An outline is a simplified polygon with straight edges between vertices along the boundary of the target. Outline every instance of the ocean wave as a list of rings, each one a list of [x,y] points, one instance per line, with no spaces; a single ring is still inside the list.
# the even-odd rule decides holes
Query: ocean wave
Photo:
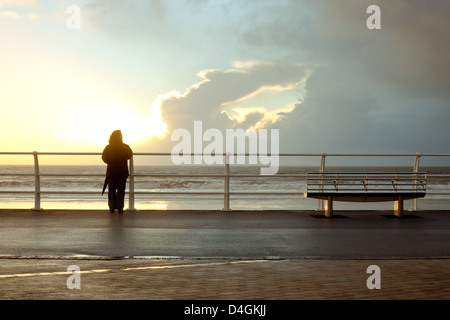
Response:
[[[160,182],[159,184],[159,188],[162,189],[180,189],[193,188],[197,188],[203,185],[208,184],[208,182],[204,181],[198,181],[187,180],[183,181],[168,181]]]
[[[136,173],[146,175],[162,175],[154,177],[138,176],[134,177],[136,192],[142,191],[147,192],[224,192],[224,177],[201,177],[201,175],[223,175],[224,171],[222,167],[203,166],[199,167],[194,166],[190,167],[177,166],[167,167],[162,166],[156,167],[137,166]],[[61,199],[65,196],[56,194],[45,195],[45,191],[58,191],[67,192],[84,191],[100,193],[103,186],[105,166],[42,166],[41,189],[45,197]],[[317,171],[317,168],[295,167],[281,167],[278,176],[237,177],[230,177],[230,192],[290,192],[301,193],[307,190],[304,175],[307,171]],[[32,172],[29,167],[15,166],[10,167],[0,166],[0,191],[5,192],[11,191],[11,193],[1,193],[1,199],[24,197],[33,198],[33,194],[13,195],[13,191],[34,191],[35,176],[22,175]],[[428,178],[427,193],[450,193],[450,179],[439,176]],[[259,167],[238,167],[230,167],[230,174],[259,174]],[[264,194],[257,196],[242,196],[250,201],[257,199],[263,200],[270,197]],[[81,199],[97,199],[98,195],[73,194]],[[45,174],[85,174],[89,176],[45,176]],[[450,174],[450,168],[445,169],[441,168],[434,173]],[[197,175],[194,177],[163,177],[166,175]],[[286,196],[287,202],[299,198],[299,196]],[[438,198],[450,199],[450,195],[443,195]],[[1,176],[3,174],[19,174],[16,176]],[[156,195],[148,195],[153,199],[157,198]],[[179,195],[170,195],[171,200]],[[300,175],[300,177],[293,177],[288,175]]]
[[[5,187],[27,187],[34,186],[34,180],[33,182],[29,181],[11,180],[7,181],[0,181],[0,188]]]

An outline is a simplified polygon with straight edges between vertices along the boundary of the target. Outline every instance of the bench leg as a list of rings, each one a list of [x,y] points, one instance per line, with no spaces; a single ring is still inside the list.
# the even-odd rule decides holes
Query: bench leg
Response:
[[[398,200],[395,201],[394,206],[394,212],[395,216],[400,217],[404,216],[403,215],[403,208],[404,210],[403,203],[403,197],[399,195]]]
[[[325,203],[325,216],[329,218],[333,216],[333,197],[329,195]]]

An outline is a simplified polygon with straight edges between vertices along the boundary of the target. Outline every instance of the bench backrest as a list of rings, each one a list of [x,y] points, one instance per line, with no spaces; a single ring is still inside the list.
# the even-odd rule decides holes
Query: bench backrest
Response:
[[[343,193],[348,192],[355,193],[426,193],[427,173],[419,172],[307,172],[307,191],[312,193],[317,192],[330,192]]]

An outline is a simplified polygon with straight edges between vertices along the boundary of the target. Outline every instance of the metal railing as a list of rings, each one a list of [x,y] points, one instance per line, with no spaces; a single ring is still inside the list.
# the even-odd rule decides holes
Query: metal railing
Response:
[[[227,211],[231,210],[230,205],[230,196],[235,195],[294,195],[303,196],[303,191],[299,190],[294,192],[232,192],[230,189],[230,178],[269,177],[298,178],[302,178],[306,180],[306,174],[261,175],[249,174],[234,174],[230,173],[230,165],[227,158],[224,162],[224,174],[183,175],[177,174],[173,175],[163,174],[136,174],[134,167],[134,158],[142,156],[151,156],[155,157],[164,156],[171,156],[171,153],[134,153],[129,163],[130,176],[128,182],[129,185],[128,190],[129,210],[135,210],[135,195],[140,194],[167,194],[200,195],[219,195],[223,196],[224,205],[222,210]],[[40,178],[45,176],[62,177],[104,177],[104,174],[64,174],[44,173],[40,173],[39,156],[101,156],[102,153],[93,153],[86,152],[82,153],[72,152],[34,152],[0,152],[0,155],[21,156],[33,156],[34,162],[34,173],[0,173],[0,176],[34,176],[34,191],[0,190],[0,193],[18,194],[23,193],[34,194],[34,210],[41,210],[41,194],[98,194],[98,192],[90,191],[42,191]],[[161,177],[165,178],[174,177],[200,177],[204,178],[211,177],[224,179],[224,192],[173,192],[139,191],[135,191],[135,179],[141,177]],[[320,157],[319,172],[325,172],[325,161],[327,157],[414,157],[414,163],[412,172],[419,173],[419,162],[422,157],[450,157],[450,154],[424,154],[420,153],[412,154],[336,154],[317,153],[313,154],[278,154],[279,157]],[[449,178],[450,174],[428,174],[428,177],[442,177]],[[417,198],[411,201],[411,211],[417,210]],[[318,200],[318,206],[316,210],[320,211],[324,210],[323,200]],[[243,156],[247,157],[255,155],[249,154],[234,154],[231,156]],[[428,193],[436,195],[450,195],[450,193]],[[184,154],[190,156],[203,156],[203,154],[193,154]],[[231,154],[221,154],[225,158]]]
[[[414,173],[406,172],[316,172],[308,172],[307,177],[307,192],[310,193],[362,193],[366,194],[377,193],[385,193],[389,194],[396,193],[415,193],[426,194],[427,173],[421,172]]]

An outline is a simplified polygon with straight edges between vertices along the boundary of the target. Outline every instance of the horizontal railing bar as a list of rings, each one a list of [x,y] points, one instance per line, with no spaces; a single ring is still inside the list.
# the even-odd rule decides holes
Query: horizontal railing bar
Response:
[[[48,173],[41,173],[37,174],[33,173],[0,173],[0,176],[35,176],[37,175],[42,177],[47,176],[63,176],[71,177],[69,176],[86,177],[104,177],[106,174],[70,174]],[[143,174],[135,173],[133,177],[213,177],[222,178],[226,175],[222,174],[189,175],[183,174]],[[324,177],[320,178],[310,177],[307,179],[310,181],[317,181],[324,180],[331,181],[335,180],[342,181],[356,181],[363,180],[367,181],[367,177],[361,176],[360,178]],[[368,178],[369,181],[381,181],[394,179],[398,181],[418,180],[426,177],[417,176],[413,176],[409,178],[402,177],[394,178],[396,177],[376,178]],[[307,178],[306,174],[277,174],[269,176],[273,178]],[[268,176],[257,174],[253,175],[247,174],[229,174],[228,177],[241,178],[251,177],[256,178],[267,178]],[[433,180],[429,178],[446,177],[450,177],[450,175],[428,175],[429,180]]]
[[[325,184],[323,185],[313,185],[312,189],[320,189],[320,187],[324,188],[333,189],[336,187],[346,190],[351,189],[366,189],[373,190],[375,189],[380,190],[381,188],[388,189],[385,187],[390,187],[391,190],[395,185],[396,188],[411,189],[415,189],[411,187],[420,187],[423,185],[419,184],[400,185],[391,184],[373,185],[375,184],[367,185],[369,184],[363,185],[339,185]],[[422,186],[426,186],[425,184]],[[370,187],[372,188],[367,188]]]
[[[426,177],[421,177],[399,178],[394,177],[384,178],[362,178],[364,177],[356,178],[341,178],[343,177],[335,178],[327,178],[323,177],[325,178],[309,178],[308,181],[316,182],[317,181],[325,181],[330,182],[328,181],[343,182],[347,182],[376,181],[385,182],[398,181],[402,181],[421,180],[426,180]]]
[[[41,191],[40,194],[101,194],[97,191]],[[223,192],[206,193],[198,192],[187,193],[167,192],[155,192],[135,191],[134,194],[196,194],[200,195],[205,194],[215,194],[222,195],[225,193]],[[288,195],[303,195],[305,191],[300,191],[298,192],[274,193],[250,193],[230,192],[229,194],[239,195],[240,194],[265,194]],[[4,190],[0,190],[0,194],[32,194],[36,191],[24,191]],[[450,193],[434,192],[430,192],[429,193],[427,189],[427,195],[450,195]],[[417,189],[413,191],[419,193],[424,191],[422,190]],[[311,190],[314,192],[320,190]],[[126,191],[126,195],[130,192]],[[376,189],[371,191],[377,191]],[[104,193],[107,194],[107,191]]]
[[[302,156],[328,156],[359,156],[357,157],[364,156],[376,157],[379,156],[383,157],[394,156],[409,156],[407,157],[417,156],[417,154],[333,154],[311,153],[300,154],[294,153],[287,153],[273,154],[269,153],[265,154],[241,153],[229,153],[230,156],[258,156],[262,155],[273,156],[295,156],[293,157]],[[228,153],[213,153],[209,154],[197,153],[183,153],[182,156],[226,156]],[[134,155],[147,156],[172,156],[172,153],[134,153]],[[450,154],[418,154],[421,156],[450,156]]]
[[[41,194],[101,194],[100,192],[96,191],[45,191],[41,190],[40,193]],[[105,194],[107,193],[106,191]]]
[[[72,174],[42,173],[37,174],[31,173],[0,173],[0,176],[37,176],[35,175],[44,176],[100,176],[106,176],[103,174]],[[135,177],[224,177],[224,174],[192,175],[183,175],[175,174],[171,175],[145,174],[134,174]],[[230,174],[227,176],[236,178],[243,177],[263,177],[267,178],[267,175],[256,175],[236,174]],[[269,177],[276,177],[281,178],[286,177],[306,177],[306,174],[302,175],[290,175],[276,174]],[[335,180],[338,178],[326,177],[321,178],[309,178],[309,180]],[[341,178],[337,179],[340,181],[345,180],[366,180],[366,177],[361,177],[361,179]],[[409,180],[413,179],[416,180],[422,177],[400,178],[400,177],[396,180]],[[428,178],[437,177],[450,177],[450,175],[429,175]],[[385,180],[389,178],[369,178],[369,180]],[[390,177],[393,179],[395,177]]]
[[[37,174],[41,177],[105,177],[105,174],[56,174],[58,173],[53,174],[39,173],[41,174]]]
[[[311,179],[317,179],[321,177],[330,179],[340,177],[338,178],[354,179],[362,177],[367,178],[367,177],[372,178],[386,178],[399,176],[397,177],[402,178],[408,177],[407,178],[418,176],[423,176],[423,177],[427,176],[427,173],[418,173],[420,172],[414,173],[347,173],[343,172],[339,173],[328,174],[324,173],[316,174],[306,174]]]
[[[55,173],[49,174],[42,173],[36,174],[15,173],[1,174],[0,172],[0,176],[30,176],[51,177],[104,177],[104,174],[59,174]],[[222,178],[226,175],[222,174],[191,175],[167,174],[163,175],[145,174],[134,174],[134,177],[199,177],[197,178],[206,177],[213,177]],[[323,179],[317,178],[310,178],[309,181],[324,180],[331,181],[335,180],[342,181],[357,181],[361,180],[368,181],[365,179],[354,179],[344,178],[340,179],[324,178]],[[249,177],[268,177],[261,175],[227,175],[230,177],[240,178]],[[280,178],[299,177],[303,176],[291,175],[273,175],[272,178],[276,177]],[[421,178],[419,177],[414,177],[410,179],[402,178],[395,179],[395,181],[408,181],[412,179],[416,180]],[[369,179],[369,181],[387,181],[391,182],[391,179],[375,179]]]
[[[135,196],[136,195],[141,194],[156,194],[165,195],[163,194],[172,195],[176,194],[185,195],[224,195],[224,194],[223,190],[222,192],[163,192],[165,191],[158,192],[154,192],[148,191],[150,192],[142,191],[134,191]]]
[[[420,175],[437,176],[443,176],[450,177],[450,174],[430,173],[419,172],[397,173],[393,172],[387,173],[380,173],[374,172],[372,173],[368,173],[374,175],[378,175],[382,174],[388,176],[395,176],[396,174],[404,176],[416,176]],[[322,172],[320,173],[310,173],[288,174],[278,173],[270,176],[276,176],[280,177],[287,176],[309,176],[315,176],[310,179],[318,179],[314,177],[317,175],[327,176],[333,174],[336,178],[336,173]],[[337,175],[353,175],[357,176],[366,177],[366,173],[342,172]],[[0,173],[0,175],[34,175],[34,173]],[[237,176],[262,176],[259,174],[240,174],[234,173],[236,174],[229,174],[230,177],[232,175]],[[147,175],[142,173],[138,173],[135,175]],[[150,164],[149,167],[153,167]],[[83,175],[82,173],[78,175]]]
[[[86,177],[104,177],[106,174],[73,174],[43,173],[36,174],[30,173],[0,173],[0,176],[35,176],[37,175],[42,177],[49,176],[63,176],[71,177],[69,176]],[[134,174],[134,177],[213,177],[222,178],[226,175],[222,174],[216,174],[194,175],[168,174],[160,175],[162,174]],[[325,180],[334,181],[332,180],[345,181],[356,181],[363,180],[367,181],[366,177],[356,178],[355,179],[349,178],[340,178],[324,177],[322,178],[308,178],[309,181]],[[368,181],[379,181],[390,180],[394,179],[398,181],[407,181],[412,179],[416,180],[421,179],[421,177],[399,178],[392,177],[390,178],[369,178]],[[252,175],[240,174],[238,175],[230,174],[227,176],[238,178],[252,177],[257,178],[255,177],[267,178],[267,175]],[[270,178],[289,178],[306,177],[306,175],[271,175]]]
[[[224,195],[225,192],[211,192],[207,193],[199,192],[151,192],[139,191],[135,191],[134,194],[162,194],[160,195],[169,194],[174,194],[205,195]],[[232,195],[303,195],[304,192],[288,192],[284,193],[276,192],[230,192],[227,194]]]
[[[100,155],[101,157],[102,153],[100,152],[37,152],[37,155],[71,155],[69,156],[78,155],[90,155],[94,156],[94,155],[98,156]],[[33,152],[32,154],[34,154]]]
[[[31,173],[0,173],[0,176],[34,176],[37,174]]]
[[[378,181],[369,180],[367,181],[333,181],[329,181],[317,182],[313,182],[309,181],[309,185],[338,185],[342,186],[363,185],[392,185],[393,182],[397,185],[418,185],[425,184],[426,180],[414,182],[409,180],[409,184],[407,181],[399,181],[395,180],[391,181],[382,181],[378,180]]]
[[[357,186],[390,186],[394,185],[403,186],[415,186],[426,185],[425,180],[423,183],[419,182],[413,183],[404,183],[406,182],[397,183],[394,181],[384,182],[380,182],[368,181],[370,182],[348,183],[332,183],[328,182],[320,183],[307,183],[311,186],[340,186],[344,187]]]
[[[0,190],[0,193],[3,194],[9,194],[20,193],[24,193],[28,194],[29,193],[33,193],[34,195],[35,191],[16,191],[10,190],[12,191],[6,190]]]
[[[403,191],[412,190],[416,191],[425,190],[424,188],[420,189],[408,188],[401,188],[397,187],[395,190],[393,187],[389,188],[377,188],[367,189],[359,187],[360,188],[338,188],[337,190],[338,192],[345,191],[364,191],[368,192],[373,191],[392,191],[399,190]],[[323,191],[334,191],[337,189],[329,187],[325,187],[323,188],[309,188],[308,191],[316,191],[314,190]]]
[[[225,175],[223,174],[215,174],[195,175],[188,175],[182,174],[184,175],[178,174],[135,174],[132,176],[137,177],[160,177],[164,178],[169,177],[195,177],[199,178],[206,177],[204,178],[209,177],[224,178]]]
[[[0,176],[31,176],[50,177],[103,177],[106,175],[104,174],[59,174],[55,173],[47,174],[46,173],[32,174],[21,173],[15,174],[13,173],[9,174],[4,174],[0,173]]]
[[[325,171],[323,172],[308,172],[308,175],[315,175],[313,176],[320,175],[324,175],[322,176],[331,175],[353,175],[357,176],[374,175],[409,175],[407,176],[416,175],[425,175],[428,173],[424,172],[333,172]]]
[[[332,193],[338,195],[338,194],[353,193],[357,192],[359,194],[371,194],[384,193],[388,194],[405,193],[414,193],[421,194],[421,193],[425,194],[426,192],[423,190],[371,190],[367,191],[363,190],[342,190],[338,191],[332,190],[310,190],[306,193]]]
[[[320,156],[333,157],[337,156],[342,157],[351,156],[366,157],[364,156],[373,157],[411,156],[419,156],[423,157],[436,156],[450,156],[450,153],[410,153],[378,154],[358,154],[347,153],[343,154],[329,153],[285,153],[273,154],[269,153],[265,154],[243,153],[228,153],[231,156],[258,156],[262,155],[273,156]],[[102,152],[0,152],[0,155],[31,155],[35,154],[42,155],[102,155]],[[181,155],[188,156],[226,156],[227,153],[213,153],[209,154],[199,153],[184,153]],[[132,155],[143,156],[172,156],[172,153],[147,153],[137,152]]]
[[[140,195],[149,194],[158,194],[162,195],[166,194],[175,195],[173,194],[208,195],[223,195],[225,192],[213,192],[209,193],[195,192],[184,192],[180,193],[174,192],[155,192],[135,191],[134,194],[142,194]],[[248,192],[244,193],[236,192],[230,192],[229,195],[303,195],[305,191],[301,191],[297,192],[280,193],[270,192],[258,192],[252,193]],[[93,195],[100,193],[97,191],[60,191],[41,191],[40,194],[89,194]],[[0,190],[0,194],[34,194],[36,191],[10,191]],[[450,195],[450,193],[444,192],[446,193],[428,192],[427,190],[426,195]],[[423,192],[423,190],[414,190],[414,192],[419,193]],[[321,192],[325,192],[328,190],[321,190]],[[314,190],[311,192],[316,192],[319,190]],[[393,189],[391,193],[395,193]],[[128,190],[125,194],[129,194]],[[105,190],[105,196],[107,193]],[[333,189],[329,191],[334,191]]]
[[[134,177],[211,177],[224,178],[226,174],[209,174],[201,175],[169,174],[142,174],[136,173],[135,172]],[[265,176],[267,179],[267,175],[263,175],[257,174],[253,175],[247,174],[229,174],[228,177],[242,178],[247,177],[260,177],[264,178]],[[271,175],[271,178],[278,177],[306,177],[306,173],[302,175]]]
[[[374,183],[373,181],[365,182],[359,181],[361,182],[355,183],[331,183],[327,182],[321,183],[309,183],[309,185],[318,186],[340,186],[344,187],[351,186],[385,186],[387,185],[392,186],[395,181],[391,181]],[[419,186],[423,184],[419,182],[414,182],[416,183],[397,183],[394,185],[403,186]]]
[[[308,178],[309,181],[342,181],[348,182],[355,181],[353,182],[370,181],[382,181],[380,182],[387,181],[404,181],[419,180],[423,180],[425,181],[427,177],[422,176],[418,176],[419,177],[377,177],[379,178],[371,177],[358,177],[354,178],[342,177],[334,177],[312,178]]]
[[[335,189],[335,187],[338,187],[338,189],[343,190],[347,190],[351,189],[356,190],[375,190],[388,189],[392,190],[394,186],[394,185],[381,185],[376,186],[374,185],[370,185],[371,188],[368,188],[368,185],[362,185],[358,186],[354,185],[341,186],[337,185],[314,185],[313,188],[309,187],[309,190],[314,189],[321,189],[320,186],[323,189]],[[422,187],[422,185],[395,185],[396,189],[415,189],[412,187]]]
[[[313,181],[359,181],[389,181],[393,180],[397,181],[401,181],[416,180],[421,179],[425,180],[426,178],[425,176],[409,177],[392,177],[394,176],[388,177],[365,177],[361,176],[359,177],[330,177],[316,178],[308,177],[308,180]]]
[[[240,178],[251,177],[260,177],[264,178],[265,176],[267,179],[267,175],[255,174],[256,175],[244,174],[230,174],[227,176],[232,177]],[[293,174],[276,174],[269,177],[273,178],[278,177],[278,178],[297,177],[305,177],[308,175],[304,174],[297,174],[299,175]]]
[[[172,194],[191,195],[224,195],[225,192],[211,192],[207,193],[199,192],[152,192],[136,191],[133,193],[137,195],[140,194],[157,194],[162,195],[167,194],[174,195]],[[278,193],[280,192],[230,192],[227,194],[232,195],[303,195],[303,192],[280,193]]]
[[[335,190],[339,192],[342,191],[347,191],[351,190],[356,191],[392,191],[399,190],[403,191],[412,190],[426,190],[426,187],[416,186],[420,188],[414,188],[416,189],[409,187],[405,188],[405,187],[402,188],[398,187],[394,188],[392,185],[391,188],[366,188],[362,187],[356,188],[336,188],[329,186],[322,188],[308,188],[308,191],[319,190]]]
[[[0,152],[0,155],[33,155],[33,152]]]
[[[222,195],[225,193],[223,192],[151,192],[139,191],[135,191],[134,194],[170,194],[203,195]],[[77,194],[101,194],[97,191],[42,191],[41,189],[40,193],[41,195],[46,194],[70,194],[68,195]],[[33,191],[14,191],[8,192],[4,191],[0,191],[0,193],[8,193],[12,194],[17,193],[36,193]],[[129,194],[129,190],[124,193]],[[106,190],[105,192],[105,196],[107,194]]]

